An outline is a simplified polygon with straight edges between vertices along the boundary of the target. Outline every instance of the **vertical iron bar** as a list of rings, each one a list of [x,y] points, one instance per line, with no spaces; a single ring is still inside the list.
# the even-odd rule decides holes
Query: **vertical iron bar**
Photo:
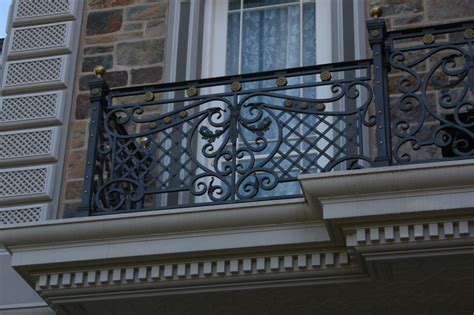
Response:
[[[390,110],[388,84],[388,76],[389,66],[387,58],[389,52],[385,48],[385,40],[387,32],[386,28],[385,21],[381,19],[373,19],[367,21],[368,37],[373,53],[374,81],[375,109],[376,134],[377,150],[374,161],[376,166],[387,166],[391,164],[392,159],[390,117]]]
[[[107,107],[107,97],[109,88],[106,82],[102,76],[106,71],[100,72],[96,71],[97,78],[89,82],[90,93],[91,115],[89,128],[88,147],[86,163],[82,196],[82,202],[81,206],[76,214],[77,217],[86,216],[90,215],[92,207],[92,203],[95,175],[95,169],[97,158],[98,149],[100,134],[102,131],[102,124],[101,124],[104,107]]]
[[[237,161],[238,139],[238,132],[237,127],[239,116],[240,111],[239,96],[238,92],[236,91],[233,96],[233,112],[231,113],[230,126],[230,139],[232,147],[231,149],[232,155],[232,161],[231,188],[230,186],[231,191],[230,200],[237,200],[237,193],[239,188],[237,184],[238,179],[237,172]]]

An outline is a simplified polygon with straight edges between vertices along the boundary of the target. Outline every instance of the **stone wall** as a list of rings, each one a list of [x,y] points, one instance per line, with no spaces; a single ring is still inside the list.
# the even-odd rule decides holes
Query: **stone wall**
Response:
[[[474,4],[472,0],[366,0],[367,9],[375,5],[379,5],[383,7],[384,11],[382,16],[386,21],[389,30],[403,28],[434,24],[450,23],[459,20],[468,20],[474,18]]]
[[[157,83],[162,81],[166,30],[167,26],[168,0],[87,0],[84,12],[84,20],[81,39],[79,60],[77,66],[75,101],[73,106],[63,179],[61,204],[59,216],[70,217],[80,205],[85,161],[87,152],[87,137],[89,121],[89,102],[88,81],[94,77],[92,73],[95,66],[100,64],[106,67],[107,71],[105,78],[111,87],[117,87]]]
[[[63,216],[72,216],[80,204],[85,159],[87,151],[87,132],[89,121],[88,81],[93,78],[92,71],[96,64],[104,65],[108,71],[105,77],[111,87],[116,87],[157,83],[162,81],[168,9],[168,0],[87,0],[85,11],[79,61],[77,70],[76,93],[74,108],[72,115],[67,153],[67,159],[64,172],[61,209],[65,210]],[[446,23],[458,20],[472,19],[474,15],[474,7],[471,0],[365,0],[367,10],[374,5],[381,5],[384,9],[383,17],[387,22],[389,29],[407,28],[424,25]]]
[[[386,21],[388,30],[396,30],[424,26],[437,25],[474,19],[474,2],[469,0],[369,0],[365,3],[368,11],[371,6],[380,5],[383,9],[382,18]],[[401,79],[408,78],[413,82],[413,77],[404,72],[392,68],[389,78],[390,107],[393,136],[396,122],[401,120],[409,124],[411,129],[422,122],[420,131],[416,133],[415,137],[420,140],[429,143],[434,132],[440,125],[439,119],[432,115],[426,114],[420,121],[421,107],[416,102],[411,110],[402,110],[399,103],[403,95],[397,85]],[[393,154],[400,158],[404,153],[408,153],[412,161],[438,159],[443,158],[441,147],[433,145],[425,145],[414,151],[409,143],[405,142],[398,151],[394,149]],[[427,105],[441,117],[452,112],[439,105],[440,87],[436,87],[429,82],[427,90]],[[428,73],[447,52],[441,52],[429,57],[415,68],[418,74],[426,80]],[[439,82],[446,83],[453,79],[437,70],[435,76]],[[406,62],[415,60],[422,57],[423,52],[420,50],[408,55]],[[392,136],[392,147],[396,147],[407,138]],[[453,34],[448,37],[437,36],[436,40],[442,41],[450,39],[463,34]],[[421,38],[413,38],[413,42],[407,41],[405,45],[417,45],[421,42]]]

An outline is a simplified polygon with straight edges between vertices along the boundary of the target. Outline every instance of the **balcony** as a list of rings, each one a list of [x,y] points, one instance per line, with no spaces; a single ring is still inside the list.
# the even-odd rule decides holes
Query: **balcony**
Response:
[[[304,196],[298,178],[301,174],[316,174],[335,171],[470,158],[474,157],[474,23],[470,22],[387,32],[383,21],[375,19],[367,23],[369,40],[372,50],[371,59],[183,82],[108,90],[101,68],[96,69],[97,79],[90,82],[92,118],[81,215],[94,215],[215,204],[268,200]]]
[[[72,314],[112,314],[165,313],[170,305],[175,313],[212,312],[237,304],[241,313],[255,313],[255,295],[265,302],[270,313],[285,312],[289,305],[305,305],[305,311],[327,305],[328,312],[341,313],[332,305],[345,305],[355,313],[365,313],[374,300],[388,301],[387,309],[396,309],[401,300],[409,313],[422,303],[445,313],[470,302],[473,285],[471,268],[474,257],[474,205],[473,92],[474,21],[387,33],[381,19],[367,22],[373,59],[158,85],[109,89],[104,79],[104,69],[96,68],[97,79],[90,82],[92,113],[82,210],[83,217],[15,225],[0,229],[0,241],[12,255],[12,266],[54,309]],[[449,285],[456,297],[446,294]],[[251,301],[243,306],[235,301]],[[428,291],[431,300],[425,304]]]

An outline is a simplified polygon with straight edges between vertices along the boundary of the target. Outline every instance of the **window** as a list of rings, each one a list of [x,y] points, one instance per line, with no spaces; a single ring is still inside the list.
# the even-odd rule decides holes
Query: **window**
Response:
[[[366,32],[359,31],[364,17],[357,14],[363,10],[351,0],[209,0],[201,1],[177,0],[171,3],[172,21],[168,36],[168,81],[181,81],[198,78],[214,77],[328,63],[344,60],[360,58],[365,51],[365,46],[357,44],[362,40],[357,36]],[[160,168],[164,170],[162,183],[173,178],[185,183],[203,174],[203,169],[223,170],[227,163],[238,163],[244,168],[249,164],[262,165],[268,170],[272,169],[283,184],[276,190],[259,191],[258,197],[278,195],[283,189],[291,194],[298,193],[299,188],[295,181],[295,175],[303,171],[318,172],[317,165],[324,164],[335,155],[329,141],[334,136],[328,125],[349,123],[330,116],[321,123],[316,115],[307,115],[303,120],[300,114],[276,110],[272,113],[279,116],[280,125],[274,123],[264,132],[269,145],[251,157],[243,155],[234,159],[218,158],[206,158],[201,149],[210,143],[208,138],[194,139],[192,128],[207,128],[211,136],[224,131],[205,122],[198,126],[185,123],[178,128],[174,128],[160,140],[165,158],[160,160]],[[235,151],[230,150],[231,143],[223,136],[212,139],[212,145],[222,151],[235,152],[246,146],[258,146],[258,134],[246,127],[241,128]],[[161,204],[199,203],[209,201],[209,195],[196,196],[179,192],[157,200]],[[295,97],[320,98],[331,92],[327,86],[317,91],[315,88],[286,91],[286,95]],[[221,121],[225,121],[230,113],[223,103],[211,101],[193,109],[200,111],[213,107],[222,109]],[[246,103],[268,103],[282,107],[284,100],[261,95],[256,95]],[[179,98],[184,100],[168,104],[170,111],[188,107],[192,104],[176,93],[169,98]],[[201,90],[202,94],[226,92],[230,87],[219,86]],[[284,146],[278,147],[279,130],[282,121],[287,136]],[[213,180],[218,181],[220,177],[209,172],[203,186],[210,191]],[[312,75],[288,80],[304,80],[295,83],[314,82],[319,79]],[[254,84],[253,88],[265,88],[270,82],[261,81],[248,84]],[[239,116],[245,119],[251,116],[250,112],[240,111]],[[262,119],[270,119],[272,112],[267,110]],[[289,152],[291,147],[298,148],[294,158]],[[183,165],[173,170],[173,159]],[[238,181],[246,176],[238,173],[234,180]],[[184,152],[178,147],[173,149],[173,144],[181,143]],[[192,159],[198,160],[204,167],[193,164]],[[335,103],[328,110],[345,105]],[[344,136],[338,134],[340,141],[345,141]],[[263,171],[254,176],[265,176]],[[187,144],[182,143],[184,138],[189,139]],[[266,159],[271,151],[272,159]],[[225,172],[217,171],[222,177]],[[303,152],[308,158],[301,158]]]
[[[167,38],[167,81],[172,82],[247,72],[252,72],[273,69],[360,59],[364,59],[367,51],[365,36],[365,9],[363,1],[353,0],[171,0],[170,5],[170,20]],[[265,43],[259,40],[265,37]],[[259,42],[261,46],[256,46],[255,42]],[[279,56],[274,57],[273,51]],[[276,41],[283,38],[286,41]],[[266,36],[273,33],[272,37]],[[259,58],[255,59],[256,53]]]
[[[204,20],[208,22],[204,35],[204,48],[209,50],[202,55],[209,60],[203,60],[203,75],[209,77],[297,67],[319,63],[330,62],[332,58],[328,58],[329,45],[320,45],[317,53],[316,36],[324,43],[329,37],[329,33],[316,34],[316,20],[323,19],[319,13],[318,18],[316,12],[330,11],[331,4],[313,0],[232,0],[228,1],[207,1],[208,6]]]

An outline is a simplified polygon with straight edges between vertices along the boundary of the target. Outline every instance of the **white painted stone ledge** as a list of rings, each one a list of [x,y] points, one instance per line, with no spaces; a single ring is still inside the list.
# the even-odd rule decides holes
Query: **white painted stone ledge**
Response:
[[[322,219],[346,219],[404,214],[411,214],[430,211],[468,210],[474,208],[474,160],[455,161],[397,166],[336,172],[323,174],[303,175],[299,177],[302,186],[307,199],[317,213],[321,213]]]
[[[53,220],[42,222],[26,224],[21,224],[6,228],[0,228],[0,242],[9,247],[70,242],[99,241],[114,239],[135,239],[143,237],[157,236],[171,238],[175,235],[185,233],[193,233],[197,231],[207,231],[212,234],[232,234],[242,230],[264,229],[264,226],[272,230],[285,229],[290,225],[306,224],[317,225],[324,229],[324,224],[318,220],[303,198],[223,205],[216,206],[192,207],[178,209],[142,212],[126,214],[110,215]],[[327,232],[322,240],[327,241]]]

